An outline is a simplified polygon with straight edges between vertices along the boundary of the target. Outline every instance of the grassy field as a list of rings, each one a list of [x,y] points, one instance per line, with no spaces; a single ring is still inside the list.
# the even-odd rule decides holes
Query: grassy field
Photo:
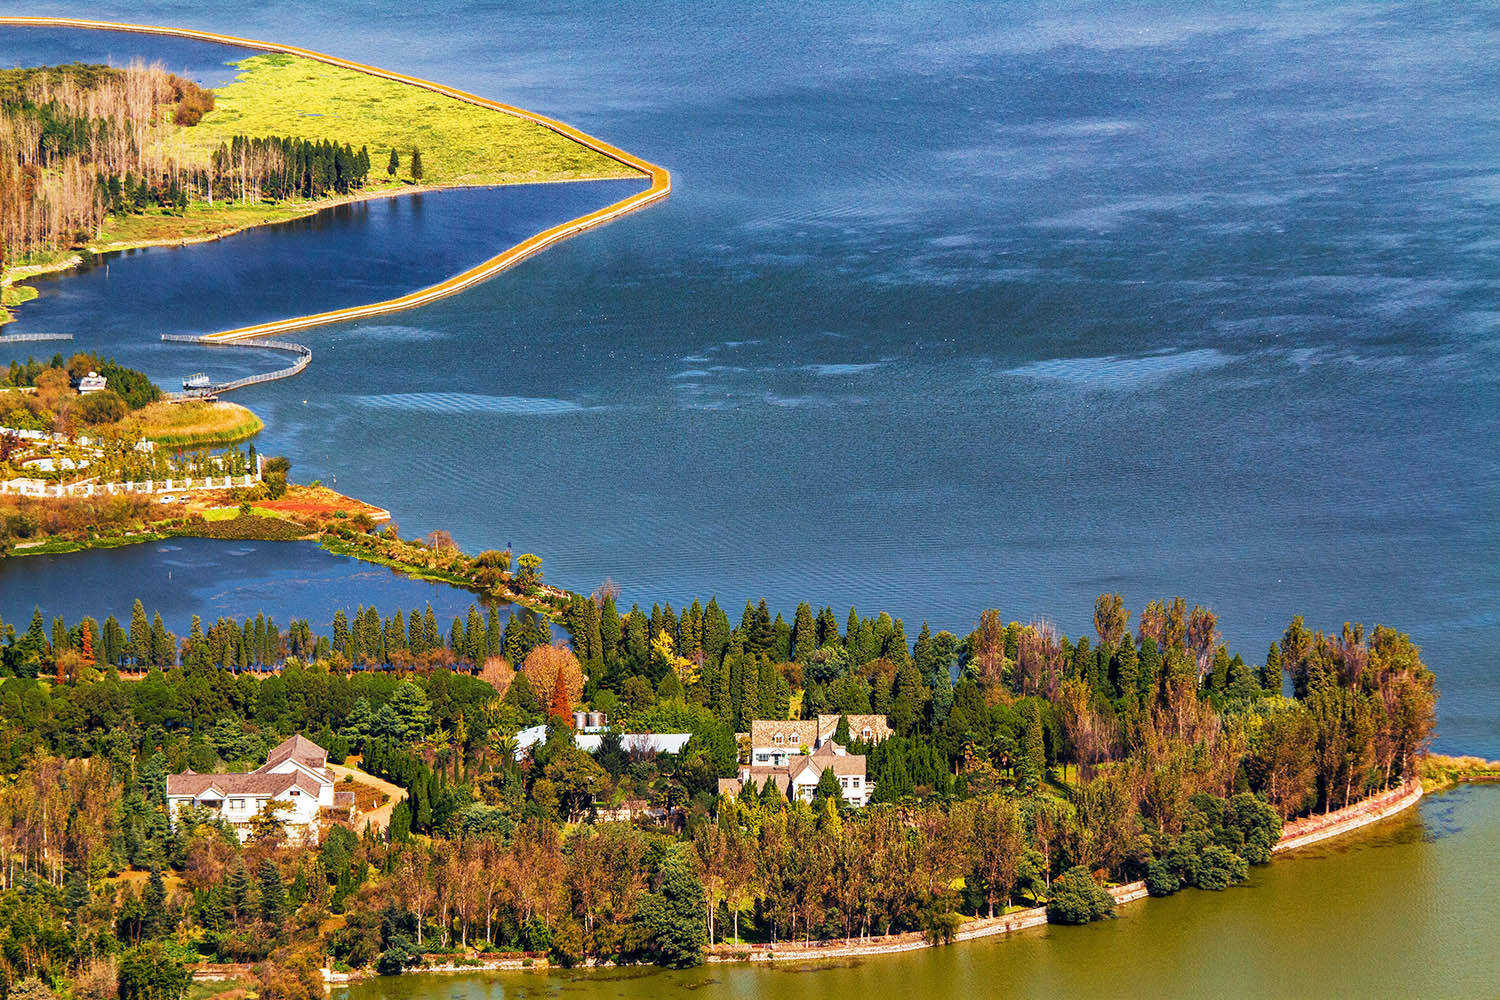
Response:
[[[631,169],[536,124],[416,87],[290,55],[265,53],[235,63],[242,71],[233,83],[215,89],[215,107],[198,125],[178,131],[185,149],[204,162],[214,148],[238,134],[254,136],[289,136],[312,140],[331,139],[355,147],[368,146],[372,161],[371,182],[390,183],[385,170],[391,148],[397,149],[402,162],[397,182],[410,179],[410,152],[413,146],[421,150],[424,172],[422,183],[470,185],[635,176]]]
[[[222,202],[212,205],[201,202],[191,203],[183,215],[170,215],[156,209],[139,215],[113,215],[109,217],[99,237],[90,243],[90,249],[98,251],[156,243],[204,240],[230,234],[251,226],[287,221],[310,214],[315,208],[311,205],[285,204],[260,204],[244,205]]]
[[[233,403],[196,401],[173,403],[163,401],[150,404],[126,417],[124,423],[132,425],[144,436],[163,445],[182,447],[200,445],[225,444],[242,441],[263,429],[263,423],[251,410]]]
[[[0,323],[9,322],[14,318],[8,307],[15,306],[34,298],[38,295],[38,291],[33,287],[20,285],[7,284],[0,288]]]

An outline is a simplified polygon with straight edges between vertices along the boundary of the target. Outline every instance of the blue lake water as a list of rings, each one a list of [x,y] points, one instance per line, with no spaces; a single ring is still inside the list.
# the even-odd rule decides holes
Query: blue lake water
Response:
[[[800,598],[967,630],[983,607],[1084,632],[1095,593],[1122,589],[1131,605],[1180,592],[1217,609],[1230,644],[1256,658],[1297,612],[1322,629],[1377,619],[1413,631],[1442,682],[1440,746],[1500,756],[1500,428],[1500,129],[1500,10],[1456,5],[1159,5],[1117,13],[1112,5],[830,4],[710,8],[688,3],[471,6],[445,0],[397,12],[344,0],[311,7],[276,2],[221,11],[169,0],[143,4],[44,2],[36,11],[167,22],[289,41],[448,83],[557,116],[674,170],[674,196],[664,204],[568,242],[463,295],[414,312],[306,333],[316,359],[305,375],[240,394],[270,425],[257,445],[392,510],[407,534],[444,526],[467,548],[509,544],[544,554],[548,578],[584,590],[611,575],[629,600],[767,597],[786,614]],[[250,304],[229,275],[273,253],[296,259],[326,223],[111,262],[111,283],[198,267],[194,254],[223,254],[210,277],[230,297],[180,314],[156,294],[122,294],[99,316],[93,290],[70,312],[128,361],[168,325],[207,324]],[[485,218],[453,218],[452,249],[486,255]],[[22,319],[39,330],[69,281],[99,281],[93,273],[57,281]],[[163,353],[150,369],[170,376],[210,363]]]
[[[429,602],[444,633],[453,616],[465,617],[471,604],[487,614],[487,605],[475,594],[448,585],[417,580],[380,566],[329,553],[308,542],[224,542],[187,538],[72,554],[28,556],[0,561],[0,617],[24,631],[36,606],[49,620],[60,613],[70,624],[87,615],[101,621],[110,613],[127,625],[134,600],[140,599],[148,613],[160,612],[168,629],[185,636],[194,614],[209,624],[222,615],[240,620],[265,612],[284,629],[293,618],[307,618],[317,633],[328,635],[334,611],[352,612],[360,605],[375,605],[387,618],[397,610],[424,609]],[[502,621],[508,618],[514,606],[500,603],[496,608]]]

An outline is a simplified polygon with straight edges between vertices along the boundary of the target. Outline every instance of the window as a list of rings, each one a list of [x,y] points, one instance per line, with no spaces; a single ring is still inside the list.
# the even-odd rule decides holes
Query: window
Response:
[[[230,802],[231,808],[238,809],[244,809],[244,799],[232,799]]]
[[[778,731],[773,737],[773,743],[777,745],[781,745],[784,741],[783,734]]]
[[[868,726],[863,729],[861,735],[863,741],[869,741],[873,734],[871,729]]]
[[[766,763],[769,759],[769,754],[761,753],[756,755],[757,762]]]
[[[850,787],[849,778],[847,777],[843,777],[840,779],[841,787],[847,789]]]
[[[861,779],[857,776],[852,779],[852,786],[855,790],[860,788]]]

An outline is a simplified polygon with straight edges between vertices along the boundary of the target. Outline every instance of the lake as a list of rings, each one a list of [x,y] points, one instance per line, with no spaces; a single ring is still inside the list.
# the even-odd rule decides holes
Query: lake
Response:
[[[158,21],[289,41],[468,89],[557,116],[674,171],[668,202],[556,247],[476,289],[418,311],[305,333],[316,357],[306,375],[238,395],[269,423],[257,446],[293,456],[295,477],[337,479],[340,489],[390,508],[408,535],[444,526],[468,549],[509,544],[544,555],[548,580],[586,590],[611,575],[629,603],[715,594],[730,607],[763,594],[786,615],[802,600],[966,631],[985,606],[1086,631],[1094,594],[1121,589],[1132,607],[1178,592],[1216,608],[1230,644],[1256,660],[1296,612],[1320,628],[1380,620],[1413,632],[1442,684],[1439,747],[1499,756],[1500,540],[1500,240],[1493,231],[1500,194],[1500,10],[1470,6],[1161,4],[1123,14],[1110,5],[782,4],[713,8],[684,3],[466,6],[446,0],[398,11],[343,0],[212,9],[177,1],[52,2],[36,11]],[[131,358],[177,318],[160,296],[112,291],[218,253],[199,315],[256,308],[225,276],[264,263],[273,233],[112,260],[108,287],[93,273],[48,284],[95,345]],[[488,255],[488,216],[454,234],[453,251]],[[324,230],[315,222],[268,252],[294,257]],[[152,368],[166,376],[220,362],[174,355]],[[168,66],[210,67],[212,58],[178,54]]]

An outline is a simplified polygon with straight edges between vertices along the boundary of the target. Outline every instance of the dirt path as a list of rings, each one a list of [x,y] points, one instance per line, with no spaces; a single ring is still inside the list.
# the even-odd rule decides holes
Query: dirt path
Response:
[[[387,830],[395,803],[407,798],[406,790],[392,783],[376,777],[356,768],[342,765],[328,764],[329,768],[340,781],[346,777],[350,777],[357,783],[365,784],[380,789],[388,798],[384,804],[366,813],[357,815],[355,821],[355,832],[362,832],[367,827],[372,827],[376,831],[382,833]]]

